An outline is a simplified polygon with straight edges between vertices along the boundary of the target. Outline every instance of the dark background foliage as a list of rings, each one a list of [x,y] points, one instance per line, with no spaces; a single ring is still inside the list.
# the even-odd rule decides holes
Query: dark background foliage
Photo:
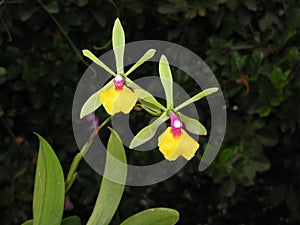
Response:
[[[226,99],[228,118],[227,132],[221,151],[212,165],[204,172],[197,171],[201,151],[175,176],[163,182],[148,187],[127,187],[114,221],[115,225],[134,213],[150,207],[165,206],[180,210],[180,224],[300,224],[300,182],[299,178],[300,162],[299,148],[300,96],[299,56],[300,36],[300,0],[192,0],[145,1],[129,0],[114,1],[110,0],[59,0],[51,1],[1,0],[0,5],[0,150],[0,200],[1,224],[18,224],[32,217],[31,208],[34,174],[38,143],[33,131],[40,133],[50,142],[58,155],[66,172],[74,155],[78,152],[73,136],[71,120],[72,102],[77,83],[90,62],[81,55],[81,49],[88,48],[99,56],[111,48],[110,38],[114,19],[119,16],[125,31],[127,42],[151,39],[170,41],[188,48],[203,58],[213,71],[219,81]],[[66,211],[65,215],[79,215],[84,223],[90,215],[101,178],[83,161],[79,169],[79,176],[69,194],[74,206],[74,210]],[[174,68],[175,80],[189,91],[190,84],[187,76]],[[209,111],[204,102],[198,104],[201,119],[209,128]],[[105,117],[100,109],[100,120]],[[143,164],[149,162],[145,155]],[[207,139],[203,137],[202,146]]]

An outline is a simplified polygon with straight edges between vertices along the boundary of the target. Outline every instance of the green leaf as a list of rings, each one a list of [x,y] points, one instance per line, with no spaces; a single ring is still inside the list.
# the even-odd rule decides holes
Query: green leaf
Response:
[[[20,225],[33,225],[33,220],[28,220],[23,223]]]
[[[53,2],[50,2],[46,5],[45,6],[46,9],[49,13],[54,14],[59,13],[60,9],[59,11],[59,6],[57,2],[55,1],[51,1]]]
[[[236,51],[233,51],[231,54],[231,64],[232,70],[236,72],[240,72],[241,74],[242,69],[241,62],[241,58],[240,54]]]
[[[257,4],[256,0],[245,0],[241,2],[250,10],[255,12],[256,10],[257,12]]]
[[[229,197],[233,195],[235,191],[236,187],[234,180],[231,178],[230,178],[224,182],[221,187],[220,192],[223,196]]]
[[[292,9],[291,7],[287,15],[287,17],[286,24],[289,29],[298,29],[300,25],[300,8],[298,7],[293,7]]]
[[[142,88],[138,85],[132,81],[127,77],[125,77],[127,86],[131,87],[138,96],[139,98],[144,100],[145,101],[150,103],[163,110],[164,111],[167,109],[162,105],[147,91]]]
[[[184,115],[184,114],[178,112],[180,119],[184,122],[186,129],[190,131],[192,133],[199,135],[207,135],[207,131],[203,124],[202,124],[197,120]]]
[[[237,148],[233,147],[234,148],[227,148],[222,150],[219,154],[219,161],[222,163],[228,163],[228,162],[231,158],[232,157],[237,153]]]
[[[116,210],[117,209],[123,193],[126,181],[127,174],[127,170],[126,157],[123,145],[118,135],[115,131],[111,129],[111,133],[110,137],[108,141],[106,161],[105,169],[99,193],[96,202],[94,209],[86,225],[105,225],[109,224]],[[117,180],[118,183],[111,181],[112,180]]]
[[[169,109],[173,108],[173,80],[172,75],[169,64],[167,58],[163,55],[162,55],[160,60],[159,67],[159,72],[161,81],[165,92],[167,104],[167,108]]]
[[[248,163],[252,165],[255,169],[256,171],[260,172],[264,172],[268,170],[269,170],[269,169],[271,165],[269,160],[265,156],[261,156],[259,159],[253,160],[249,160],[249,162]]]
[[[112,80],[110,81],[98,91],[91,95],[87,100],[82,107],[80,114],[80,119],[81,119],[87,115],[93,112],[100,107],[102,103],[100,101],[100,93],[101,91],[105,91],[109,89],[109,88],[113,86],[113,82]]]
[[[141,145],[151,139],[155,134],[159,126],[169,118],[169,115],[168,117],[165,111],[158,119],[157,118],[154,122],[147,126],[142,129],[132,140],[130,144],[129,148],[133,149],[134,148]]]
[[[124,31],[121,24],[119,19],[117,18],[115,21],[112,33],[112,42],[113,48],[115,55],[116,62],[117,74],[119,74],[123,75],[124,73],[123,63],[125,44],[125,36]]]
[[[68,217],[63,219],[62,223],[60,224],[63,225],[81,225],[81,221],[80,217],[76,216],[70,216]]]
[[[270,75],[268,76],[271,82],[276,90],[281,91],[288,83],[288,78],[290,74],[290,70],[286,71],[287,72],[282,72],[281,68],[277,67],[274,67]]]
[[[131,73],[141,65],[145,62],[151,58],[152,58],[156,51],[157,50],[151,49],[147,51],[133,66],[126,72],[124,76],[126,77],[127,76]]]
[[[273,24],[276,24],[280,29],[281,27],[282,26],[280,21],[278,17],[270,13],[266,13],[266,14],[263,18],[259,20],[259,27],[261,31],[265,31],[270,28]]]
[[[212,88],[210,88],[203,90],[205,91],[200,92],[191,98],[181,104],[174,109],[177,111],[194,102],[199,100],[204,97],[209,95],[218,91],[218,88],[216,87]]]
[[[55,153],[51,147],[46,140],[41,137],[40,135],[36,134],[38,136],[40,143],[39,153],[38,157],[37,164],[35,179],[33,199],[33,225],[60,225],[64,207],[65,190],[64,181],[64,177],[61,165]]]
[[[138,213],[130,217],[120,224],[123,225],[173,225],[177,223],[179,219],[179,214],[176,210],[168,208],[151,208],[153,209],[148,209]]]
[[[5,67],[1,67],[0,65],[0,77],[7,74],[7,71]]]
[[[262,62],[264,57],[264,55],[262,51],[257,51],[252,54],[252,60],[256,71],[258,69]]]
[[[100,60],[96,57],[93,53],[86,49],[85,49],[83,50],[82,51],[83,55],[87,57],[95,63],[101,67],[109,73],[114,76],[116,76],[116,74],[108,67]]]

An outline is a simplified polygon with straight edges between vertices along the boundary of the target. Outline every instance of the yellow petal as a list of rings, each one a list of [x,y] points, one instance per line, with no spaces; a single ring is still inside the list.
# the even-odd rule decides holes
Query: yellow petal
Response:
[[[166,159],[171,160],[175,160],[178,156],[174,158],[174,151],[179,143],[180,137],[176,138],[175,138],[171,132],[171,127],[168,127],[165,132],[160,135],[158,139],[158,145],[159,149],[162,153]]]
[[[122,90],[115,90],[114,86],[112,87],[106,91],[100,92],[100,101],[103,105],[108,114],[113,115],[117,113],[122,112],[126,114],[130,112],[134,106],[138,98],[138,96],[128,88],[124,85]]]
[[[106,91],[100,92],[100,101],[103,105],[108,114],[112,115],[116,113],[113,111],[113,107],[115,103],[116,99],[117,99],[121,92],[121,91],[116,91],[114,86],[112,87]]]
[[[180,153],[185,159],[190,160],[195,154],[195,153],[199,147],[199,143],[194,140],[190,135],[183,130],[182,129],[182,133],[179,144],[177,147],[176,151],[180,152]]]
[[[171,127],[168,127],[165,132],[160,135],[158,139],[158,143],[159,149],[163,154],[166,159],[171,160],[175,160],[180,156],[182,156],[188,160],[192,158],[199,147],[199,144],[183,130],[181,136],[175,138],[171,132]]]
[[[117,97],[115,102],[113,106],[113,111],[114,113],[121,112],[128,114],[132,109],[136,103],[136,102],[138,98],[137,94],[136,94],[128,88],[125,86],[123,86],[123,88],[121,92]]]

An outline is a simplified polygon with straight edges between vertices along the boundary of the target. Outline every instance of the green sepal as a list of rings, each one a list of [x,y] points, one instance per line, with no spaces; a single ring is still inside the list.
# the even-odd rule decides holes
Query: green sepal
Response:
[[[167,105],[168,110],[173,108],[173,80],[172,75],[169,64],[167,58],[163,55],[162,54],[159,64],[159,73],[162,85],[164,89],[166,97]]]
[[[202,91],[195,95],[191,98],[187,100],[175,108],[176,112],[177,111],[194,102],[199,100],[204,97],[209,95],[218,91],[218,88],[216,87],[212,87],[214,88],[209,88]]]
[[[121,24],[120,20],[117,18],[115,21],[112,33],[112,43],[115,56],[117,72],[117,74],[123,75],[124,73],[123,62],[125,46],[125,36],[124,31]]]
[[[179,117],[184,123],[187,130],[194,134],[201,135],[207,135],[207,131],[203,124],[202,124],[197,120],[189,117],[181,113],[177,112],[177,113],[179,116]]]
[[[143,128],[132,140],[129,147],[130,148],[132,149],[143,144],[152,138],[155,134],[159,126],[169,118],[169,117],[165,111],[163,114],[152,123],[149,125]]]

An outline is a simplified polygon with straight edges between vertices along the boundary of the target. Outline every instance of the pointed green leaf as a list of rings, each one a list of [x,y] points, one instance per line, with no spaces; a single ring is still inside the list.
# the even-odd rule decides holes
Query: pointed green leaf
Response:
[[[82,107],[80,114],[80,119],[81,119],[87,115],[93,112],[100,107],[102,103],[100,101],[100,93],[101,91],[105,91],[112,87],[113,86],[113,82],[112,80],[110,81],[98,91],[91,95],[87,100]]]
[[[202,124],[197,120],[184,115],[184,114],[178,112],[180,118],[184,123],[187,130],[188,130],[192,133],[199,135],[206,135],[207,133],[207,131],[203,124]]]
[[[117,18],[115,21],[112,33],[112,41],[113,49],[115,54],[116,66],[117,70],[117,74],[119,74],[123,75],[124,73],[123,63],[125,44],[125,36],[124,31],[121,24],[120,20]]]
[[[85,49],[83,50],[82,51],[83,55],[87,57],[95,63],[101,67],[109,73],[114,76],[116,76],[116,74],[108,67],[99,59],[91,52],[89,50]]]
[[[76,216],[70,216],[68,217],[63,219],[62,223],[60,224],[63,225],[81,225],[81,221],[80,217]]]
[[[130,217],[120,224],[123,225],[173,225],[177,223],[179,219],[179,214],[176,210],[168,208],[151,208],[153,209],[148,209],[138,213]]]
[[[161,81],[165,92],[167,104],[167,108],[169,109],[173,108],[173,80],[172,75],[169,64],[167,58],[163,55],[162,55],[160,60],[159,67],[159,72]]]
[[[150,103],[163,110],[164,111],[167,109],[162,105],[147,91],[142,88],[138,85],[136,84],[127,77],[125,77],[127,86],[131,87],[138,96],[139,98],[144,100],[145,101]]]
[[[94,209],[86,225],[108,225],[110,222],[118,206],[122,196],[124,189],[124,184],[126,183],[127,171],[126,157],[123,145],[120,138],[116,132],[111,129],[111,134],[108,143],[107,149],[108,153],[106,159],[104,175]],[[118,180],[119,183],[116,183],[108,179]]]
[[[152,138],[155,134],[159,126],[169,118],[166,113],[163,113],[161,116],[152,123],[149,125],[143,128],[132,140],[129,147],[130,148],[132,149],[143,144]]]
[[[151,58],[152,58],[156,51],[157,50],[151,49],[147,51],[133,66],[126,72],[124,76],[127,76],[131,73],[141,65],[145,62],[149,60]]]
[[[60,225],[64,208],[64,193],[65,195],[64,177],[61,165],[55,153],[51,147],[46,140],[41,137],[40,135],[36,134],[38,136],[40,143],[39,153],[38,157],[37,164],[35,179],[33,199],[33,225]]]
[[[204,91],[203,91],[197,94],[191,98],[181,104],[174,109],[177,111],[194,102],[199,100],[204,97],[209,95],[218,91],[218,88],[216,87],[212,88],[205,89]]]

